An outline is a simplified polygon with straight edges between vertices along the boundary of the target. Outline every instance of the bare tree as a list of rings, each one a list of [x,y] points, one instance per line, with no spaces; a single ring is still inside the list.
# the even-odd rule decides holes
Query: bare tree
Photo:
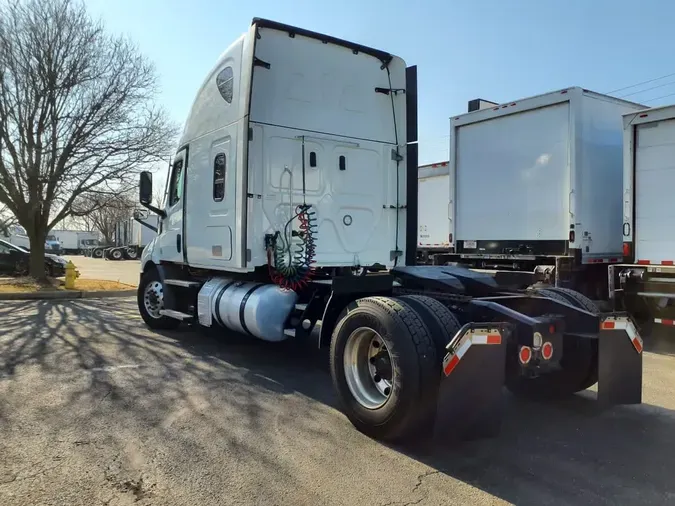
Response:
[[[106,244],[112,244],[116,227],[119,222],[130,219],[133,215],[134,210],[138,208],[135,197],[128,192],[120,195],[110,195],[94,194],[82,196],[74,205],[75,210],[82,208],[90,210],[87,214],[87,218],[93,229],[98,230],[102,235]]]
[[[0,238],[9,236],[9,228],[16,223],[16,218],[7,210],[6,206],[0,204]]]
[[[29,234],[31,245],[30,273],[36,278],[44,277],[44,242],[48,230],[68,216],[82,216],[94,211],[106,197],[122,194],[136,185],[137,172],[167,156],[177,131],[154,101],[158,90],[155,69],[128,39],[107,35],[102,24],[89,17],[83,4],[76,0],[0,0],[0,203],[5,204]]]

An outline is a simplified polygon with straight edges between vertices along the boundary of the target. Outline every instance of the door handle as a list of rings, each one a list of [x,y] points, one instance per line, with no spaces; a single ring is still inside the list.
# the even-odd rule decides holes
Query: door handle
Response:
[[[176,239],[176,244],[177,252],[180,253],[181,251],[181,234],[177,234]]]

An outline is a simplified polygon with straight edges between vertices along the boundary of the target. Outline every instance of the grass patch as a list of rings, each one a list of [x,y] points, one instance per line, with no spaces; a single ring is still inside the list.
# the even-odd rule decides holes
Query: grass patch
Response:
[[[64,281],[59,279],[49,279],[45,282],[41,282],[29,277],[22,277],[20,278],[8,278],[0,279],[0,293],[24,293],[46,291],[65,291]],[[136,287],[115,281],[88,279],[76,279],[74,291],[115,291],[135,289]]]

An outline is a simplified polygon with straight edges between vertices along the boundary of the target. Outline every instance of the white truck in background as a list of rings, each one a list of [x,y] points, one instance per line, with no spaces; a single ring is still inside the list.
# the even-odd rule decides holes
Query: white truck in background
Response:
[[[449,166],[448,161],[424,165],[419,167],[418,176],[418,235],[417,253],[418,261],[422,263],[427,263],[437,254],[447,253],[450,243],[450,227],[448,218]]]
[[[50,230],[50,235],[55,237],[55,240],[59,242],[63,254],[68,255],[80,255],[87,249],[92,247],[98,243],[99,236],[96,232],[90,231],[62,230]]]
[[[115,245],[105,249],[104,257],[111,260],[135,260],[140,258],[141,253],[147,244],[151,242],[156,236],[159,222],[157,216],[142,212],[137,211],[134,217],[119,222],[116,226],[114,236]]]
[[[455,263],[475,269],[486,270],[512,288],[526,288],[534,285],[572,288],[595,300],[607,300],[607,265],[620,261],[622,254],[620,211],[622,207],[622,114],[645,109],[642,105],[599,94],[577,87],[573,87],[470,112],[450,119],[449,202],[436,201],[438,219],[448,219],[448,251],[430,255],[426,262],[437,264]]]
[[[675,325],[675,204],[671,194],[675,184],[675,104],[624,115],[623,200],[622,212],[623,220],[623,263],[609,267],[609,295],[615,306],[626,308],[643,324],[655,323],[670,326]]]

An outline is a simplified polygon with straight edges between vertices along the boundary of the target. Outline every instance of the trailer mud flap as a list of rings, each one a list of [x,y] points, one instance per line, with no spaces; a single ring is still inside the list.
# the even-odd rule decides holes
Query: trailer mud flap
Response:
[[[483,438],[496,436],[500,431],[504,399],[502,392],[505,379],[506,348],[509,329],[508,324],[474,324],[466,324],[455,336],[447,347],[448,351],[443,362],[443,370],[439,387],[434,432],[434,438],[446,440],[462,440]]]
[[[602,317],[600,324],[598,355],[598,402],[605,405],[632,404],[639,404],[642,400],[642,375],[643,367],[642,360],[643,342],[632,319],[626,315]]]

